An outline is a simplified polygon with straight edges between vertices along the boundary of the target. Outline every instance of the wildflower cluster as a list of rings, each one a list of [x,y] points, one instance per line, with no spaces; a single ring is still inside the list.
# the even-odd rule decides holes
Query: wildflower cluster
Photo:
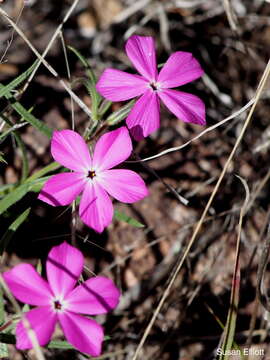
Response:
[[[113,206],[110,196],[124,203],[135,203],[148,195],[148,190],[142,178],[136,172],[126,169],[114,168],[129,158],[132,152],[132,141],[130,135],[137,141],[157,130],[160,125],[160,100],[177,117],[184,121],[202,125],[205,125],[205,104],[196,96],[180,91],[172,89],[199,78],[203,72],[197,60],[189,53],[180,51],[172,54],[158,74],[154,42],[153,38],[149,37],[132,36],[126,43],[126,53],[140,75],[131,74],[113,69],[105,69],[96,86],[98,92],[105,98],[112,101],[122,101],[139,97],[126,119],[127,128],[122,126],[101,136],[90,151],[84,138],[76,132],[71,130],[54,131],[51,143],[51,154],[55,161],[71,171],[53,175],[44,185],[38,197],[41,200],[52,206],[67,206],[80,195],[79,216],[85,224],[100,234],[111,222],[113,217]],[[80,251],[65,242],[51,249],[46,264],[47,282],[42,278],[30,264],[21,264],[4,273],[4,278],[15,297],[22,302],[37,307],[29,311],[25,315],[41,346],[46,345],[51,338],[57,323],[59,323],[67,340],[80,351],[97,357],[101,352],[101,346],[104,336],[102,327],[96,322],[82,315],[94,315],[106,313],[117,306],[120,294],[115,285],[107,278],[99,276],[87,280],[76,287],[77,282],[83,270],[83,256]],[[16,327],[17,349],[28,349],[33,347],[23,320]]]

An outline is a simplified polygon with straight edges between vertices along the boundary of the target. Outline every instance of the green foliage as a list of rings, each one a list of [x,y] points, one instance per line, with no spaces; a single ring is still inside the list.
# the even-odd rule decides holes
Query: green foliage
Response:
[[[7,344],[4,343],[0,343],[0,358],[9,358],[9,356]]]
[[[17,217],[15,221],[13,221],[9,227],[0,240],[0,254],[2,254],[4,250],[5,250],[14,234],[20,226],[27,218],[29,215],[31,208],[28,208],[21,214]]]
[[[45,124],[38,119],[27,110],[10,92],[5,92],[5,97],[9,102],[10,106],[22,117],[22,119],[30,124],[45,135],[50,138],[52,134],[52,129],[51,129]],[[1,83],[0,86],[0,91],[4,89],[5,88]]]
[[[144,225],[135,219],[123,213],[118,211],[119,210],[115,210],[114,215],[114,217],[118,220],[123,221],[134,227],[138,228],[142,228],[146,226]]]
[[[84,84],[91,98],[92,104],[92,117],[95,123],[100,118],[98,108],[102,98],[99,94],[96,89],[96,84],[97,80],[95,75],[90,66],[90,65],[87,60],[79,51],[74,48],[70,46],[68,48],[75,54],[82,64],[86,70],[87,80],[83,81]]]
[[[0,152],[0,162],[2,162],[6,164],[7,164],[7,163],[3,156],[3,152]]]
[[[24,183],[13,190],[0,200],[0,215],[4,213],[9,207],[13,205],[24,197],[27,193],[32,191],[34,192],[38,192],[48,178],[49,177],[45,177],[29,182],[29,181]]]
[[[5,86],[2,85],[0,89],[0,98],[4,96],[5,97],[9,95],[11,91],[15,89],[29,77],[35,68],[38,63],[38,60],[36,60],[31,66],[31,67],[27,69],[27,70]]]
[[[135,100],[132,100],[129,102],[124,106],[123,106],[118,110],[114,112],[106,119],[106,123],[109,125],[115,125],[119,123],[126,118],[129,113],[135,102]]]

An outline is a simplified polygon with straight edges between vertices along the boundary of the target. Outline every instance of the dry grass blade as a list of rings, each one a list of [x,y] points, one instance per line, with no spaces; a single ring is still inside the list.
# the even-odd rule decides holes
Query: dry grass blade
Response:
[[[253,105],[247,117],[239,135],[233,148],[226,162],[213,191],[209,199],[201,217],[195,229],[191,238],[183,255],[180,259],[168,285],[167,286],[150,321],[138,346],[132,359],[132,360],[136,360],[144,344],[161,309],[170,292],[175,280],[181,269],[195,241],[210,207],[217,193],[222,181],[237,150],[243,138],[251,119],[257,104],[262,94],[265,84],[269,77],[270,71],[270,59],[266,66],[258,87],[256,93]]]
[[[230,306],[224,331],[224,337],[222,345],[222,353],[219,358],[219,360],[225,360],[229,359],[229,353],[232,348],[234,340],[236,326],[238,306],[239,302],[240,284],[240,255],[241,235],[243,220],[243,218],[246,212],[250,196],[249,189],[246,182],[239,176],[237,176],[242,183],[245,189],[246,195],[245,200],[240,212],[236,249],[234,269],[233,277],[232,282],[232,287],[230,301]]]
[[[116,16],[115,17],[113,21],[115,23],[120,23],[126,20],[135,13],[140,10],[141,10],[151,2],[151,0],[140,0],[135,2],[127,8],[125,9]]]
[[[126,161],[132,163],[149,161],[160,157],[168,154],[172,152],[178,151],[182,149],[203,136],[209,132],[217,128],[227,122],[235,118],[246,111],[246,110],[253,105],[255,101],[255,97],[254,97],[245,105],[240,109],[226,118],[220,121],[216,124],[208,128],[207,128],[197,135],[185,143],[179,146],[170,148],[163,151],[157,154],[140,160],[134,161]]]
[[[45,58],[49,51],[55,40],[58,36],[60,34],[61,36],[61,33],[63,26],[67,20],[68,20],[72,13],[75,8],[79,2],[81,0],[74,0],[74,1],[66,14],[63,20],[59,25],[53,35],[48,44],[46,48],[39,59],[38,63],[36,67],[30,76],[26,84],[23,89],[23,93],[25,91],[34,77],[38,69],[41,64],[43,59]]]
[[[229,24],[231,28],[234,32],[237,32],[237,19],[232,7],[232,6],[229,0],[223,0],[224,7],[228,20]]]
[[[72,98],[85,113],[91,118],[91,112],[84,102],[78,97],[64,81],[60,78],[58,74],[54,69],[43,57],[36,49],[31,43],[25,35],[16,24],[0,6],[0,13],[11,25],[22,38],[30,48],[44,66],[48,69],[51,74],[59,80],[59,82]],[[43,53],[47,53],[47,51],[48,45],[46,49]],[[57,32],[57,36],[61,29],[60,27],[60,30]],[[78,1],[80,0],[76,0],[76,4]]]
[[[10,40],[8,40],[8,43],[6,48],[3,54],[0,59],[0,64],[3,63],[7,53],[8,53],[8,51],[13,41],[15,32],[15,29],[12,30],[14,31],[12,31]],[[24,1],[22,1],[21,7],[18,15],[16,21],[16,23],[17,25],[22,15],[25,5]]]

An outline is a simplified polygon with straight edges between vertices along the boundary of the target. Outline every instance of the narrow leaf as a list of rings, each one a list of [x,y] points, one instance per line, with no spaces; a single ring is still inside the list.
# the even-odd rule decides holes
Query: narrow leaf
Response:
[[[13,135],[15,138],[19,148],[20,148],[21,153],[22,157],[22,167],[21,182],[24,182],[28,175],[29,171],[29,167],[27,155],[26,149],[25,145],[20,136],[18,132],[13,132]]]
[[[87,74],[92,83],[93,84],[95,85],[97,81],[96,78],[96,77],[90,66],[90,65],[86,58],[76,49],[70,46],[67,47],[76,55],[83,65],[87,71]]]
[[[74,53],[86,69],[86,73],[89,79],[88,81],[84,82],[84,84],[86,87],[91,97],[92,103],[92,116],[94,121],[97,121],[99,117],[98,116],[98,108],[102,98],[96,89],[96,84],[97,80],[95,75],[93,71],[90,66],[89,62],[87,60],[79,51],[74,48],[70,46],[68,48]]]
[[[237,315],[240,293],[240,275],[241,277],[240,268],[240,255],[241,235],[243,220],[248,204],[250,196],[250,192],[246,181],[239,176],[237,176],[242,183],[245,189],[246,195],[244,203],[241,208],[239,220],[237,241],[236,248],[235,260],[233,277],[232,281],[232,285],[230,301],[230,306],[227,317],[226,325],[224,331],[224,337],[222,345],[222,353],[219,357],[219,360],[228,360],[230,351],[233,345],[236,327]]]
[[[7,164],[7,163],[3,156],[2,157],[3,153],[1,151],[0,153],[0,162],[2,162],[6,164]]]
[[[22,104],[18,102],[14,96],[13,96],[10,92],[5,95],[6,99],[10,101],[10,105],[23,119],[29,123],[38,130],[50,138],[52,134],[52,129],[51,129],[44,123],[39,120],[33,115],[25,108],[24,108]],[[1,83],[0,86],[0,92],[4,87]]]
[[[114,215],[114,217],[118,220],[123,221],[134,227],[141,228],[145,227],[146,226],[135,219],[123,213],[118,211],[119,210],[115,210]]]
[[[65,349],[74,349],[74,347],[69,343],[66,341],[54,340],[50,342],[47,346],[48,348]]]
[[[0,201],[0,214],[1,214],[5,211],[11,206],[24,197],[29,190],[30,186],[31,185],[26,183],[21,185],[15,189],[1,200]]]
[[[12,90],[19,86],[22,82],[28,78],[33,71],[36,66],[38,62],[38,60],[36,60],[31,66],[31,67],[27,69],[27,70],[12,81],[8,84],[4,86],[0,89],[0,98],[9,94],[11,90]]]
[[[27,179],[27,182],[31,182],[37,179],[42,177],[48,173],[53,171],[56,170],[62,166],[60,164],[56,162],[53,162],[51,163],[40,170],[36,172],[31,176]]]
[[[16,220],[12,222],[12,223],[4,234],[0,240],[0,253],[1,255],[8,245],[14,234],[22,223],[26,220],[29,215],[31,208],[27,208],[22,214],[18,216]]]
[[[31,192],[36,192],[40,191],[41,188],[45,182],[49,177],[43,177],[31,182],[28,182],[28,181],[23,184],[19,186],[10,193],[6,195],[3,199],[0,200],[0,216],[4,212],[11,206],[23,198],[28,192],[33,191]]]
[[[9,358],[9,356],[7,344],[3,343],[0,343],[0,358]]]
[[[5,319],[4,301],[3,296],[3,292],[1,287],[0,290],[0,325],[2,325],[4,323]]]
[[[111,114],[106,120],[106,122],[110,125],[115,125],[122,121],[122,120],[126,118],[129,113],[135,102],[135,100],[132,100],[118,110]]]

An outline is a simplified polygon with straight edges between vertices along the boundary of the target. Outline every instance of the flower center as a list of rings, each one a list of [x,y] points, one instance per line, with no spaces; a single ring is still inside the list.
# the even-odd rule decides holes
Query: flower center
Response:
[[[94,170],[90,170],[89,172],[88,170],[88,174],[87,177],[91,179],[92,179],[96,176],[96,172]]]
[[[154,91],[156,91],[160,90],[160,84],[153,81],[149,83],[149,87]]]
[[[61,305],[60,301],[56,300],[55,302],[54,300],[54,309],[57,310],[61,310],[62,308],[62,303]]]

